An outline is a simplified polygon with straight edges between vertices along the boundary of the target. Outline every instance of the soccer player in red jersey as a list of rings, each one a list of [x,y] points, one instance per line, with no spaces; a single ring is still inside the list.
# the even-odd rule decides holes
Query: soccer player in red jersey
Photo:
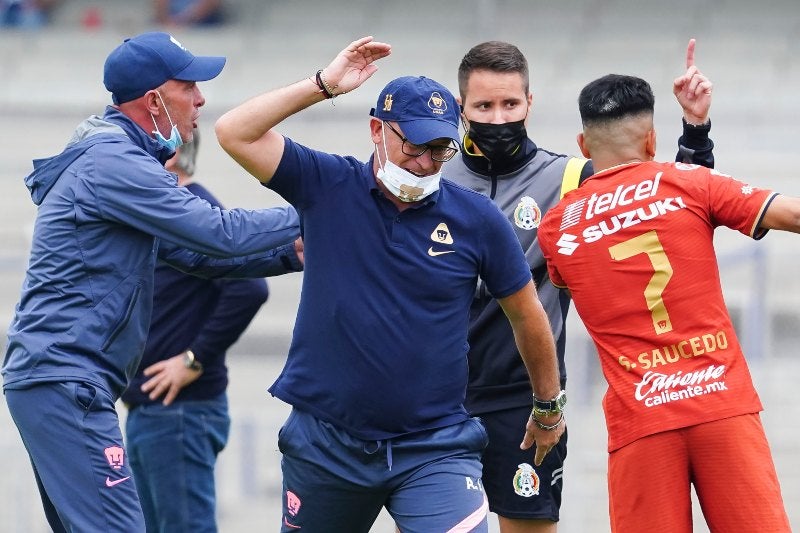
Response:
[[[716,171],[692,165],[654,162],[656,139],[653,123],[654,96],[646,81],[632,76],[608,75],[586,85],[578,98],[584,132],[577,136],[582,153],[593,160],[596,173],[546,214],[539,229],[539,242],[547,260],[550,277],[555,286],[569,288],[577,310],[594,340],[609,387],[603,402],[608,431],[610,517],[613,532],[663,531],[673,533],[692,532],[690,487],[693,483],[710,531],[790,531],[773,462],[758,412],[763,410],[723,299],[712,235],[716,226],[726,226],[758,240],[771,228],[800,233],[800,200],[748,185]]]

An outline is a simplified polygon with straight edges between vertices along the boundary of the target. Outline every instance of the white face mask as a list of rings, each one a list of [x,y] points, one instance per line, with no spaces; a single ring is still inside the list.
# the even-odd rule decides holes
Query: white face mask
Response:
[[[171,129],[171,134],[169,139],[165,138],[159,131],[154,117],[151,113],[151,118],[154,122],[155,130],[152,132],[160,145],[174,152],[179,146],[183,145],[183,141],[176,125],[172,121],[162,97],[159,91],[155,91],[160,99],[172,128]]]
[[[391,193],[403,202],[415,202],[425,198],[438,190],[441,179],[441,170],[428,176],[419,177],[389,161],[386,149],[385,130],[382,126],[382,132],[385,160],[385,164],[381,160],[377,143],[376,147],[376,154],[379,164],[379,168],[377,172],[377,177]]]

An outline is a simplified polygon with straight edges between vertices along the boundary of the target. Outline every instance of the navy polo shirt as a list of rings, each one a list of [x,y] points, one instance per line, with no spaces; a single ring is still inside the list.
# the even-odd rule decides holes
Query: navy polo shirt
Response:
[[[501,299],[522,289],[531,278],[529,267],[509,221],[487,197],[443,179],[440,190],[418,206],[399,212],[377,187],[370,162],[315,151],[286,139],[283,157],[269,186],[294,206],[302,218],[305,264],[301,297],[290,350],[285,367],[269,391],[282,400],[342,428],[361,439],[378,440],[454,424],[469,418],[463,406],[467,380],[468,312],[479,276],[494,296]]]

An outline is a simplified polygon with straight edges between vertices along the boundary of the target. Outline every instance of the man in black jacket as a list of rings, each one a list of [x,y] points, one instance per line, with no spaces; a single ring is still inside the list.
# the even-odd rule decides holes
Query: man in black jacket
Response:
[[[565,323],[570,301],[567,291],[558,289],[548,282],[545,261],[538,246],[537,229],[543,215],[559,201],[561,195],[593,173],[591,161],[551,152],[537,146],[528,136],[525,128],[532,104],[527,61],[517,47],[506,42],[492,41],[476,45],[463,57],[458,74],[464,130],[461,154],[445,166],[443,176],[490,197],[511,221],[528,260],[540,299],[548,315],[557,346],[562,390],[566,387],[565,350]],[[533,466],[531,452],[519,450],[516,434],[508,429],[522,426],[531,414],[532,397],[525,367],[516,349],[512,332],[497,301],[479,284],[470,312],[469,384],[465,404],[470,414],[481,417],[489,433],[489,444],[483,455],[483,482],[492,512],[498,513],[501,532],[554,533],[561,503],[563,463],[567,452],[566,433],[540,466]],[[687,50],[687,71],[675,81],[674,92],[683,109],[684,132],[679,141],[678,160],[713,167],[713,144],[708,137],[712,84],[694,65],[694,43],[692,39]]]

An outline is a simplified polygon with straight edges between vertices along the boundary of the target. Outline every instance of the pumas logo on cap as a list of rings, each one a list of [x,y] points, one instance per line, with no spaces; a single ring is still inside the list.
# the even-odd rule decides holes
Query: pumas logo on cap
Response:
[[[174,44],[180,48],[185,51],[188,51],[179,41],[172,36],[170,36],[170,41]]]
[[[439,92],[433,92],[430,97],[428,101],[428,106],[433,112],[435,114],[443,115],[447,110],[447,104],[445,100]]]
[[[393,95],[391,94],[386,94],[384,100],[384,102],[383,111],[390,112],[393,104]]]

